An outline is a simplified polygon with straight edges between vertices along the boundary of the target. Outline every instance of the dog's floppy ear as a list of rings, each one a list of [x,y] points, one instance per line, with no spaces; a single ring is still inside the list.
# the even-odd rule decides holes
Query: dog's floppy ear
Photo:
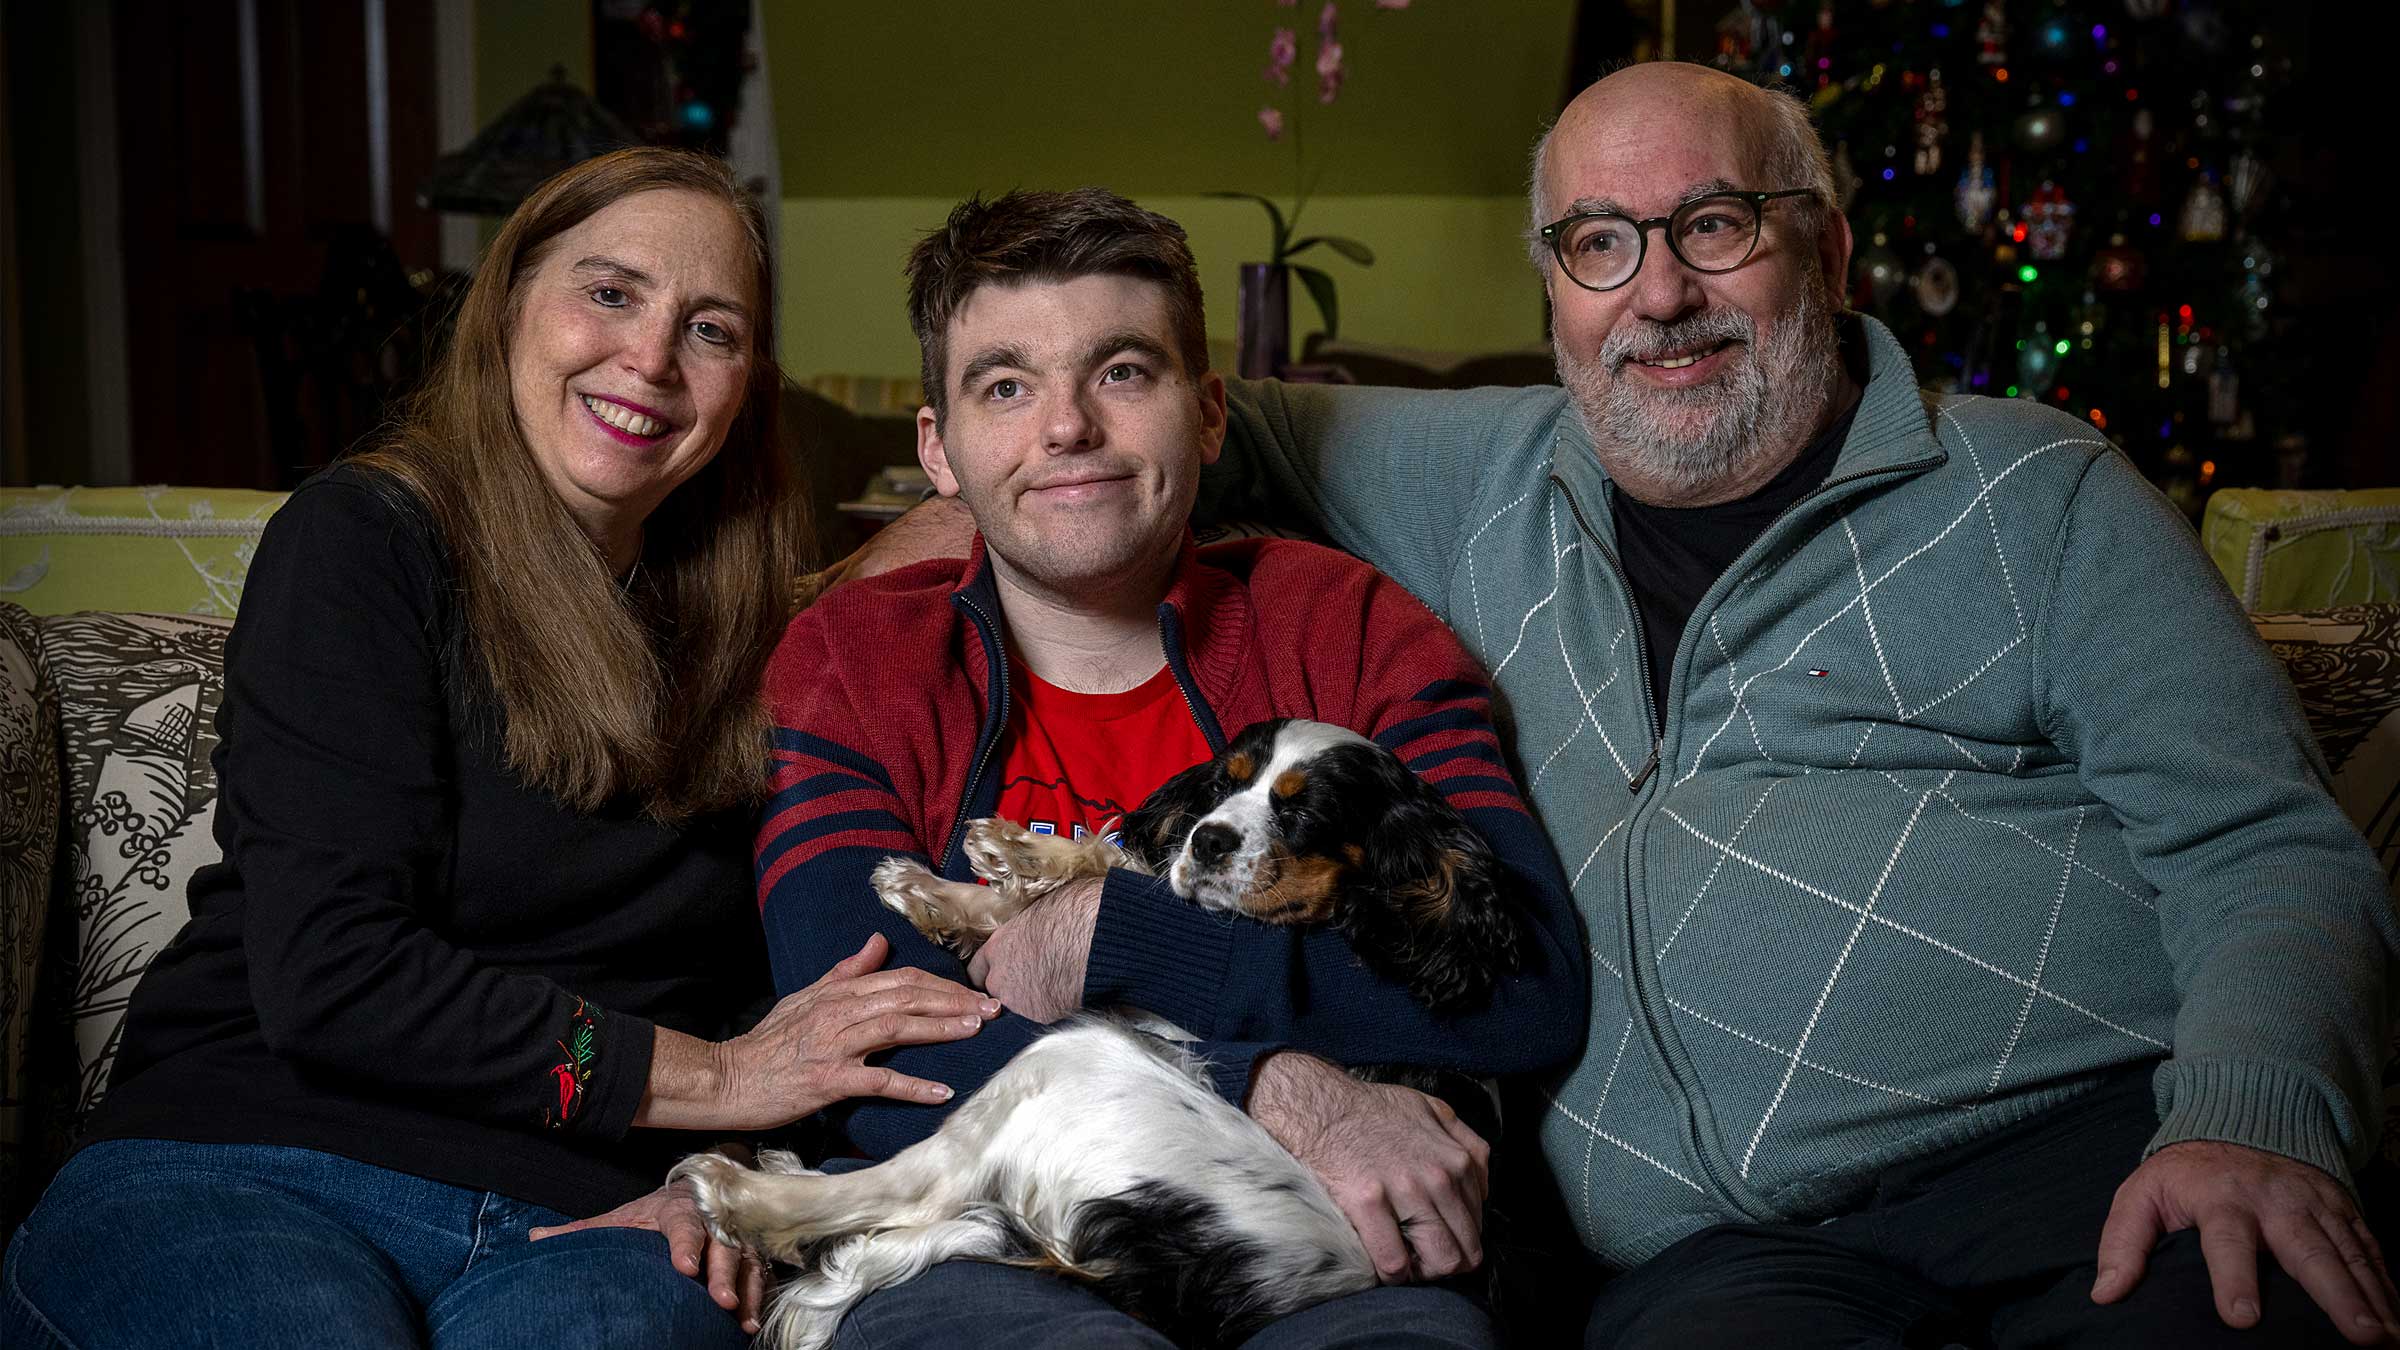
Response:
[[[1155,874],[1175,855],[1196,823],[1215,807],[1221,795],[1218,781],[1219,765],[1214,759],[1187,767],[1162,784],[1124,821],[1119,845]]]
[[[1502,897],[1502,869],[1487,843],[1439,793],[1390,754],[1376,750],[1370,770],[1375,791],[1367,798],[1390,803],[1387,810],[1367,827],[1353,876],[1354,887],[1337,922],[1354,947],[1380,972],[1404,982],[1421,1002],[1436,1009],[1463,1008],[1485,999],[1499,975],[1518,968],[1520,935]]]

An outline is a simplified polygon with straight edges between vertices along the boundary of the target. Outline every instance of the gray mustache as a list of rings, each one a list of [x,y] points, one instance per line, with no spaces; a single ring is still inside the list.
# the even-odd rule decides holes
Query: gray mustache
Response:
[[[1709,311],[1665,324],[1644,320],[1611,335],[1600,348],[1599,360],[1612,375],[1619,373],[1627,360],[1650,359],[1660,354],[1693,346],[1730,341],[1755,342],[1755,325],[1749,317],[1737,310]]]

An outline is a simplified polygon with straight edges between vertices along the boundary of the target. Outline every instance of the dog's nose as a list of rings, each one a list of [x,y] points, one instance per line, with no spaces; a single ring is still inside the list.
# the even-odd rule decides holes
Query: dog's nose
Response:
[[[1238,833],[1227,825],[1212,822],[1204,824],[1195,830],[1190,839],[1190,850],[1195,862],[1203,866],[1214,866],[1234,851],[1240,842]]]

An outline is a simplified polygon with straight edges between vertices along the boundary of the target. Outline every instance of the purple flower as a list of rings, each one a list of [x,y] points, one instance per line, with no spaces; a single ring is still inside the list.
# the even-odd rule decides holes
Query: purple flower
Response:
[[[1258,119],[1269,141],[1280,141],[1284,130],[1284,114],[1278,109],[1270,106],[1259,109]]]
[[[1343,48],[1337,41],[1326,40],[1320,44],[1315,66],[1319,81],[1319,101],[1325,105],[1334,102],[1342,81],[1343,65]]]
[[[1382,10],[1403,10],[1409,8],[1410,0],[1374,0],[1375,8]]]
[[[1295,29],[1277,28],[1270,41],[1269,63],[1264,72],[1264,79],[1281,87],[1290,83],[1290,70],[1299,55]]]
[[[1318,33],[1321,43],[1330,43],[1335,41],[1335,31],[1338,18],[1337,6],[1332,0],[1328,0],[1319,14],[1318,25]]]

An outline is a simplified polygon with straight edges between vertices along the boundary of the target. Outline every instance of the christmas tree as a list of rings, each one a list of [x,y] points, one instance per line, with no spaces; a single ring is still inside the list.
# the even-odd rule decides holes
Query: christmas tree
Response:
[[[1921,383],[1936,389],[2043,400],[2067,410],[2119,445],[2188,513],[2215,487],[2276,483],[2280,456],[2302,453],[2264,433],[2290,386],[2277,361],[2274,291],[2280,204],[2270,187],[2265,151],[2272,98],[2292,69],[2276,36],[2215,0],[1992,0],[1853,0],[1837,5],[1742,0],[1716,29],[1716,63],[1749,76],[1783,81],[1809,100],[1832,151],[1841,203],[1855,231],[1851,304],[1884,320],[1912,352]]]

